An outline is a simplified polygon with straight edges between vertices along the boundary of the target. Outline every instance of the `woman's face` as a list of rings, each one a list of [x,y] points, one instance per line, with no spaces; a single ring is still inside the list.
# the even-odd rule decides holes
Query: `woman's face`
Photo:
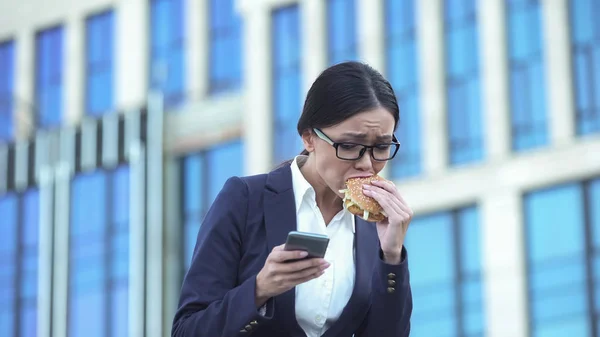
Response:
[[[387,162],[374,160],[370,150],[365,151],[362,157],[357,160],[344,160],[336,157],[336,150],[331,144],[315,133],[305,134],[305,147],[315,157],[316,169],[323,183],[340,196],[344,195],[338,191],[345,187],[345,181],[349,178],[370,176],[379,173],[385,166]],[[392,114],[382,106],[377,108],[357,114],[341,123],[331,127],[320,129],[324,135],[336,143],[348,142],[366,145],[386,144],[392,141],[395,121]],[[340,146],[340,151],[352,152],[360,149],[360,147],[343,149]]]

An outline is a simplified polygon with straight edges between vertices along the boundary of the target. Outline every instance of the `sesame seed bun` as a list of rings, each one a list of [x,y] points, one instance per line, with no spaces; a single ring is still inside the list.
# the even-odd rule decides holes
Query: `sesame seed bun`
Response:
[[[379,180],[386,180],[377,175],[370,176],[372,177],[358,178],[351,178],[346,181],[346,189],[342,190],[345,194],[343,202],[344,202],[344,206],[349,212],[358,216],[369,222],[376,222],[384,220],[387,217],[379,203],[374,199],[363,194],[363,184],[371,184],[372,181]]]

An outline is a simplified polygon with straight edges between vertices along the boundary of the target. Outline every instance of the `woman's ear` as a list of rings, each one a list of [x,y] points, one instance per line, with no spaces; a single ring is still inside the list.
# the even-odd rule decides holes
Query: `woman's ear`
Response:
[[[302,134],[302,138],[303,142],[305,148],[309,153],[314,151],[314,133],[309,130],[305,130]]]

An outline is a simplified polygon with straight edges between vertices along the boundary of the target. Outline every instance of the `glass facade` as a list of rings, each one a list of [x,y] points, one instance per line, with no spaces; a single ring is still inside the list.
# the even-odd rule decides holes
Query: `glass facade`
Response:
[[[0,324],[3,336],[18,337],[35,336],[37,325],[38,246],[39,222],[39,193],[35,188],[19,193],[13,192],[0,196],[0,231],[2,235],[0,239]]]
[[[112,110],[114,102],[114,54],[115,50],[114,45],[114,15],[112,11],[108,11],[103,13],[94,15],[86,20],[86,113],[95,116],[99,116]]]
[[[185,29],[186,25],[185,15],[186,5],[185,0],[150,0],[150,85],[152,89],[159,90],[163,93],[165,105],[172,106],[182,103],[186,96],[185,59]]]
[[[242,82],[242,71],[243,59],[241,33],[242,20],[235,8],[235,0],[209,0],[210,15],[209,19],[210,53],[210,76],[209,80],[211,93],[215,94],[240,89]]]
[[[422,168],[421,159],[421,121],[419,99],[419,75],[418,47],[416,37],[416,14],[415,1],[391,0],[385,0],[385,18],[386,66],[388,80],[392,83],[397,97],[400,110],[400,120],[396,134],[401,146],[391,165],[391,177],[398,179],[418,175]]]
[[[37,124],[43,128],[60,126],[63,119],[63,114],[64,106],[63,99],[64,85],[63,81],[64,73],[64,39],[62,25],[39,32],[36,37],[36,57],[35,100],[35,106],[37,113]]]
[[[0,42],[0,142],[5,142],[11,140],[14,136],[14,124],[13,120],[14,108],[14,88],[15,60],[14,41],[9,41]]]
[[[573,75],[574,81],[573,85],[576,111],[575,119],[576,133],[580,135],[596,134],[600,132],[600,95],[599,91],[600,85],[600,23],[597,19],[596,15],[600,9],[600,2],[592,0],[569,0],[570,24],[570,29],[572,45]]]
[[[460,336],[485,336],[485,305],[483,296],[480,227],[479,211],[476,205],[452,211],[436,213],[414,218],[410,226],[409,234],[406,239],[406,248],[410,253],[411,285],[413,293],[413,312],[411,324],[411,336],[419,337]]]
[[[182,176],[183,198],[182,202],[183,212],[183,233],[184,239],[183,250],[184,264],[186,271],[189,266],[200,226],[205,215],[226,181],[230,176],[243,176],[244,158],[244,150],[243,143],[239,140],[230,142],[219,145],[202,152],[188,155],[182,159]]]
[[[357,59],[357,39],[356,0],[326,0],[327,21],[327,29],[328,45],[327,43],[328,63],[331,65],[345,61],[353,60]]]
[[[303,150],[303,144],[296,127],[303,103],[302,92],[301,59],[300,11],[298,5],[279,8],[272,12],[272,48],[273,56],[272,69],[273,83],[272,87],[274,130],[273,140],[274,148],[274,162],[278,163],[292,158]]]
[[[512,149],[516,151],[521,151],[546,145],[549,141],[546,105],[546,88],[543,37],[543,27],[541,7],[539,1],[523,0],[512,0],[507,2],[507,26],[509,65]]]
[[[583,183],[570,183],[530,192],[524,198],[524,205],[526,228],[526,237],[531,336],[536,337],[571,336],[598,336],[600,318],[598,309],[600,284],[600,253],[600,178]]]
[[[484,147],[482,116],[480,62],[479,52],[480,48],[478,20],[477,15],[478,5],[476,0],[444,0],[444,25],[446,60],[446,89],[447,105],[449,162],[452,166],[480,161],[484,158]]]
[[[80,174],[73,179],[71,191],[71,220],[69,240],[69,282],[68,329],[70,337],[111,336],[128,336],[129,236],[129,170],[127,166],[122,166],[114,170],[97,170],[93,172]]]

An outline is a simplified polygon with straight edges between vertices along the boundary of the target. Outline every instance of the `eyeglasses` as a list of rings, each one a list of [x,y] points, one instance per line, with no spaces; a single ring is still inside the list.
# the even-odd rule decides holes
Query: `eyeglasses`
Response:
[[[372,146],[349,142],[335,142],[332,140],[320,130],[315,127],[313,130],[317,136],[334,147],[336,150],[336,155],[339,159],[346,160],[357,160],[361,158],[368,149],[371,149],[371,157],[377,161],[387,161],[394,158],[399,149],[400,145],[394,135],[391,143],[376,144]]]

